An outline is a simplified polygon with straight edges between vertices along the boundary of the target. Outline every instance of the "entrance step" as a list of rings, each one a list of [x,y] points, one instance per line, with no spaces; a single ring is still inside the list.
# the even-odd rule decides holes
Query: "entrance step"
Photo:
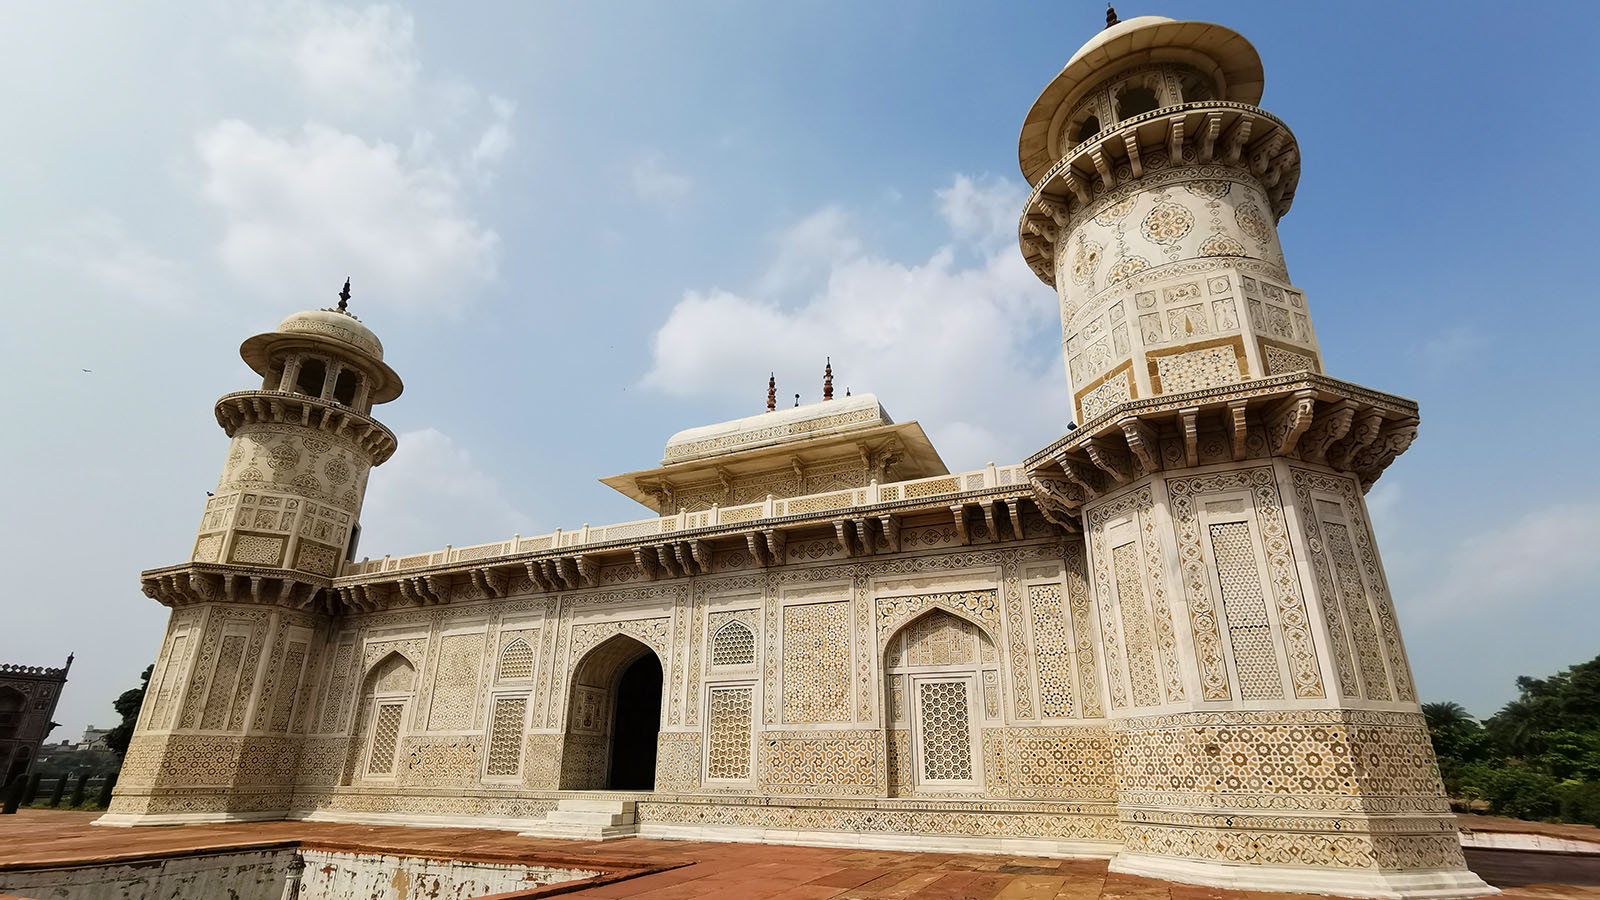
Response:
[[[545,818],[519,834],[526,836],[591,841],[602,841],[634,836],[637,832],[634,801],[587,797],[560,798],[557,808],[546,814]]]
[[[586,811],[619,813],[631,816],[635,810],[635,801],[600,797],[564,797],[559,800],[558,809],[565,811]]]

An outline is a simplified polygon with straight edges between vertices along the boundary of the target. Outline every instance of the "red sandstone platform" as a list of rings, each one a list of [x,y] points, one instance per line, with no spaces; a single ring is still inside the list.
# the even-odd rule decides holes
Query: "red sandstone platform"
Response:
[[[105,829],[89,825],[98,814],[49,810],[25,810],[0,819],[0,868],[57,864],[90,864],[143,855],[204,851],[303,841],[438,857],[465,855],[557,858],[576,863],[673,868],[571,893],[574,898],[633,897],[660,900],[796,900],[895,898],[914,900],[1288,900],[1302,895],[1217,890],[1109,873],[1101,860],[1060,860],[968,854],[892,852],[750,844],[630,840],[594,843],[526,838],[504,831],[289,822]],[[1496,850],[1468,852],[1469,863],[1488,881],[1506,889],[1507,900],[1561,900],[1600,897],[1600,858]]]

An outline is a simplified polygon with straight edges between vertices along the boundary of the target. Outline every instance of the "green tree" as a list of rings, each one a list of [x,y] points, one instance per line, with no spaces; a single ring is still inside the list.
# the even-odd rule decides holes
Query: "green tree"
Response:
[[[120,723],[111,729],[105,738],[106,744],[115,752],[119,759],[124,756],[131,740],[145,696],[153,670],[153,663],[142,672],[140,686],[123,692],[113,703],[115,711],[122,717]]]
[[[1446,789],[1453,797],[1486,803],[1492,813],[1517,817],[1600,824],[1600,656],[1543,679],[1527,676],[1517,678],[1518,697],[1479,725],[1458,703],[1446,702],[1425,704],[1423,710]]]
[[[1466,778],[1468,765],[1491,756],[1494,747],[1492,739],[1462,705],[1454,702],[1425,703],[1422,707],[1446,791],[1453,796],[1461,796],[1469,793]]]
[[[1422,711],[1430,731],[1444,730],[1458,727],[1468,723],[1475,723],[1474,719],[1461,704],[1451,701],[1449,702],[1436,702],[1422,704]]]

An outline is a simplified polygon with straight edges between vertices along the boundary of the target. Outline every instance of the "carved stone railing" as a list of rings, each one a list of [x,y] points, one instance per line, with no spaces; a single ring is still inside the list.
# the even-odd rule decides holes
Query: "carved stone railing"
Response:
[[[1298,145],[1285,123],[1256,106],[1228,101],[1203,101],[1158,109],[1116,123],[1074,146],[1039,178],[1024,208],[1017,232],[1025,261],[1042,281],[1053,286],[1057,241],[1064,239],[1082,212],[1125,180],[1137,180],[1149,169],[1194,165],[1226,165],[1247,168],[1265,187],[1275,220],[1281,218],[1292,204],[1300,173]]]
[[[846,510],[888,502],[920,499],[977,490],[1028,484],[1022,465],[996,467],[992,464],[978,470],[884,484],[874,482],[863,487],[785,498],[769,497],[761,502],[723,507],[713,505],[711,509],[600,526],[586,526],[531,536],[514,535],[508,540],[461,547],[447,546],[440,550],[346,563],[340,575],[351,576],[393,572],[634,539],[640,540],[711,527],[742,524],[820,512]]]
[[[374,464],[381,464],[391,457],[397,446],[396,437],[388,428],[371,417],[343,404],[295,393],[276,391],[243,391],[227,394],[217,401],[214,410],[218,422],[231,438],[241,425],[261,423],[290,424],[312,428],[352,441],[370,457]]]

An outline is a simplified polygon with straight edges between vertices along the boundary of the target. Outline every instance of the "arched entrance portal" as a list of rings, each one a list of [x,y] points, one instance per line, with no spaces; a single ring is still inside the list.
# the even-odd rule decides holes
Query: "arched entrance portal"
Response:
[[[565,790],[653,790],[661,714],[663,670],[657,655],[643,643],[624,635],[616,635],[590,651],[574,669],[562,760],[560,787]]]

